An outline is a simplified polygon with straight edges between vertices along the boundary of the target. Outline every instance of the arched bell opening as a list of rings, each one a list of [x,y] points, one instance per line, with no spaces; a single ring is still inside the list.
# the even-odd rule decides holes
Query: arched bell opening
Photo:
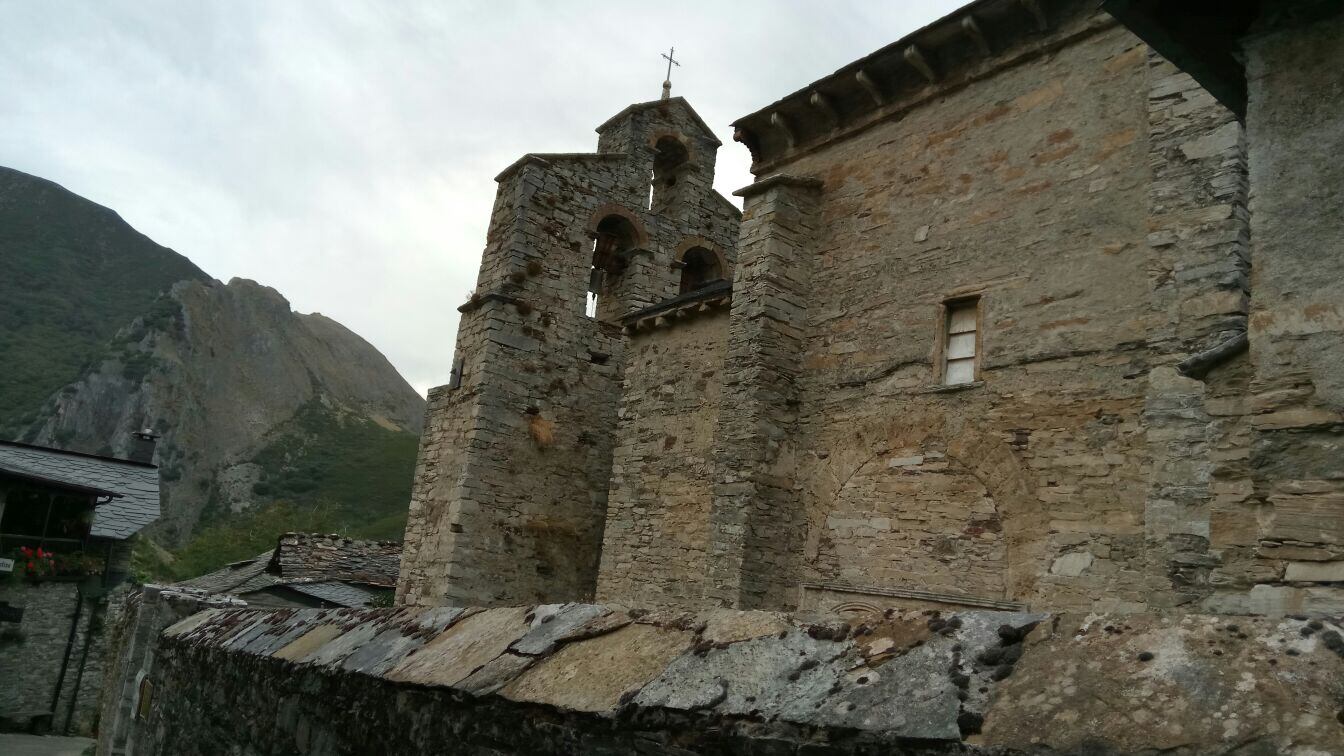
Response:
[[[723,279],[724,275],[718,256],[711,250],[701,247],[693,247],[685,252],[681,259],[682,265],[679,291],[683,294],[692,292],[716,281]]]
[[[654,146],[655,154],[650,188],[649,209],[655,210],[669,208],[680,195],[680,185],[682,177],[690,163],[689,151],[683,142],[674,136],[669,135],[658,138]]]
[[[619,214],[612,214],[604,217],[597,223],[593,235],[592,255],[585,313],[590,317],[599,317],[599,308],[609,315],[619,315],[612,310],[611,293],[619,283],[629,263],[629,253],[637,247],[640,236],[639,231],[629,219]],[[604,316],[599,319],[608,320],[613,318]]]

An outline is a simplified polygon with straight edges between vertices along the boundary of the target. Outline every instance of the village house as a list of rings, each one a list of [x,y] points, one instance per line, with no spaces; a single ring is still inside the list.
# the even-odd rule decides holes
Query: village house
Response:
[[[159,516],[159,472],[152,462],[154,434],[139,433],[136,458],[128,460],[0,441],[0,587],[0,696],[0,720],[6,728],[84,734],[92,732],[107,648],[103,627],[109,608],[108,594],[129,579],[132,537]]]

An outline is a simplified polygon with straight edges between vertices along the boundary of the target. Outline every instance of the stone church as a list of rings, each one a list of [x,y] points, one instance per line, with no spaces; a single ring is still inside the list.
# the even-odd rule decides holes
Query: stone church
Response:
[[[1295,185],[1339,186],[1338,160],[1285,168],[1271,139],[1256,144],[1254,127],[1290,128],[1296,90],[1285,86],[1249,99],[1211,65],[1181,70],[1130,30],[1162,14],[1139,2],[1113,2],[1114,17],[1093,0],[984,0],[735,121],[733,138],[751,151],[756,182],[738,191],[744,211],[711,188],[719,139],[681,96],[633,105],[599,125],[595,153],[526,155],[502,172],[475,293],[462,307],[452,382],[431,391],[397,596],[406,605],[502,605],[579,600],[670,607],[714,606],[863,613],[897,606],[1124,612],[1163,610],[1268,613],[1344,611],[1344,486],[1339,194],[1311,195]],[[1313,253],[1285,229],[1328,200],[1335,210],[1312,230],[1324,243]],[[1247,76],[1289,52],[1255,47]]]
[[[980,0],[733,123],[733,139],[751,152],[756,181],[741,190],[742,210],[711,188],[719,138],[680,96],[633,105],[600,125],[595,153],[527,155],[501,173],[476,289],[463,306],[450,382],[430,393],[394,608],[193,610],[176,597],[141,615],[153,646],[128,663],[152,693],[121,704],[125,754],[315,756],[462,754],[1173,754],[1344,754],[1344,179],[1344,1],[1330,0]]]

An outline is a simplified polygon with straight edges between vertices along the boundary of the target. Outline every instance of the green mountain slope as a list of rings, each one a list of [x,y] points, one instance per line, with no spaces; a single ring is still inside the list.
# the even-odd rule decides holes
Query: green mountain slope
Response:
[[[286,530],[341,532],[358,538],[401,538],[425,402],[374,346],[329,317],[295,312],[280,292],[251,280],[214,281],[184,257],[134,231],[117,214],[39,178],[0,167],[0,367],[0,438],[123,457],[130,453],[134,431],[150,426],[161,434],[154,456],[161,475],[161,517],[137,536],[136,567],[140,577],[162,579],[196,575],[262,551]]]
[[[416,434],[387,428],[365,418],[330,408],[317,399],[301,407],[292,420],[280,427],[252,460],[262,468],[252,490],[260,503],[242,514],[230,514],[216,505],[207,508],[193,538],[173,555],[173,562],[141,548],[137,567],[143,578],[182,579],[209,572],[231,562],[251,557],[274,546],[277,534],[288,531],[329,532],[373,540],[399,540],[403,535],[418,442]]]
[[[208,276],[184,256],[159,245],[130,227],[113,211],[85,200],[52,182],[0,166],[0,366],[0,429],[32,423],[46,397],[75,379],[118,330],[149,310],[157,296],[176,282],[189,279],[208,281]]]

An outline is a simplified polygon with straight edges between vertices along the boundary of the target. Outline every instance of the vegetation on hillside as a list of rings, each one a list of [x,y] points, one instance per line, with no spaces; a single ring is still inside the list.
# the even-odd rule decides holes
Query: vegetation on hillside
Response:
[[[153,348],[155,334],[184,334],[186,319],[179,302],[168,293],[175,283],[187,280],[209,281],[209,277],[185,257],[159,245],[130,227],[115,213],[42,179],[0,166],[0,366],[0,440],[34,440],[47,431],[52,446],[111,455],[111,439],[82,437],[80,428],[98,427],[94,417],[76,418],[54,429],[46,424],[62,394],[82,390],[71,384],[95,371],[109,371],[132,386],[148,381],[173,380]],[[158,456],[165,494],[198,465],[189,495],[165,499],[178,515],[210,494],[215,504],[204,512],[194,539],[174,554],[152,541],[153,526],[138,536],[133,566],[138,578],[162,581],[194,576],[272,548],[278,535],[287,531],[337,532],[361,538],[398,539],[402,536],[418,440],[412,433],[387,429],[365,418],[313,401],[270,435],[255,459],[264,472],[254,491],[258,504],[241,514],[226,511],[211,474],[221,461],[201,459],[203,450],[162,443]],[[99,406],[115,417],[120,385],[101,384],[111,396]],[[313,381],[320,382],[322,369],[308,368]]]
[[[418,442],[414,433],[390,430],[364,418],[334,410],[316,400],[302,407],[254,460],[264,471],[253,491],[262,502],[240,515],[210,509],[193,539],[169,559],[146,542],[137,550],[136,569],[142,579],[170,580],[193,577],[273,548],[279,535],[288,531],[339,533],[352,537],[380,540],[400,540],[403,535]]]
[[[80,376],[90,362],[101,357],[111,336],[138,317],[152,311],[156,298],[178,281],[192,279],[207,280],[207,275],[186,258],[138,233],[110,210],[100,207],[50,182],[0,166],[0,366],[0,438],[6,438],[39,419],[40,408],[46,398]]]

